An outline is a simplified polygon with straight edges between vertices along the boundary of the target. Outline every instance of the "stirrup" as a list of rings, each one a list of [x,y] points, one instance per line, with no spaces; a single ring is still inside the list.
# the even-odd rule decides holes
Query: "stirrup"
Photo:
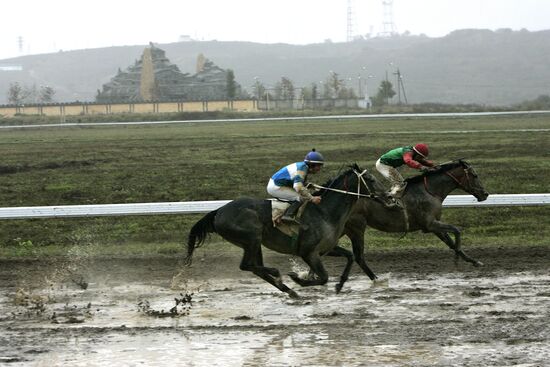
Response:
[[[384,207],[388,209],[393,209],[400,208],[401,210],[402,206],[398,201],[394,201],[390,202],[384,202]]]
[[[388,209],[403,208],[403,206],[400,199],[394,196],[387,192],[383,201],[382,199],[384,207]]]
[[[397,199],[394,196],[391,192],[392,191],[385,191],[381,197],[384,201],[384,202],[389,203],[395,203]]]
[[[301,224],[296,218],[288,216],[283,216],[279,219],[283,222],[295,224],[299,225]]]

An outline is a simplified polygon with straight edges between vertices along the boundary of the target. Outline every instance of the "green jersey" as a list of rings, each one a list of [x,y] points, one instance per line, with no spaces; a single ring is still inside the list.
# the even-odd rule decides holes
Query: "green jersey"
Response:
[[[380,161],[384,164],[394,167],[399,167],[405,164],[404,158],[404,154],[408,152],[413,152],[413,146],[406,146],[397,148],[391,150],[380,157]]]

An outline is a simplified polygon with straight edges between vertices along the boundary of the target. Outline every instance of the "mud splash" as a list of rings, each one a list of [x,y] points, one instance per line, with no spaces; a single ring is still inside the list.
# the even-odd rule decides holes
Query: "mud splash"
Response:
[[[2,263],[0,269],[0,364],[19,365],[63,365],[86,366],[183,364],[192,366],[295,365],[305,366],[338,365],[400,366],[501,365],[544,366],[550,358],[550,309],[550,277],[547,258],[533,260],[534,252],[510,255],[482,269],[466,266],[454,267],[447,253],[442,253],[443,260],[436,266],[438,254],[415,261],[411,256],[402,256],[403,264],[393,253],[391,261],[382,254],[371,261],[373,268],[387,270],[378,274],[383,280],[373,283],[356,269],[340,295],[334,293],[334,285],[343,263],[326,260],[332,278],[327,286],[307,288],[293,287],[302,297],[294,301],[261,280],[238,270],[238,257],[206,257],[197,266],[183,272],[174,259],[108,260],[84,264],[80,269],[88,285],[85,290],[70,280],[53,282],[46,275],[56,272],[55,264],[33,263]],[[157,317],[140,311],[138,304],[146,302],[152,310],[171,310],[175,300],[192,293],[192,302],[186,313],[173,317]],[[295,261],[280,256],[265,259],[271,264],[277,263],[281,270],[297,270]]]

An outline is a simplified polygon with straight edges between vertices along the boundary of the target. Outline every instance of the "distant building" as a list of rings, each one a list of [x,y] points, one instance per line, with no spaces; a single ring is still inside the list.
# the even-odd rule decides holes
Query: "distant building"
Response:
[[[0,63],[0,71],[22,71],[23,69],[24,68],[20,65],[1,65]]]
[[[178,41],[179,42],[190,42],[194,41],[191,37],[190,35],[180,35]]]
[[[228,79],[228,70],[222,69],[200,54],[197,60],[197,69],[195,74],[182,73],[177,66],[171,63],[165,55],[165,51],[155,46],[151,42],[150,47],[144,49],[142,57],[124,71],[119,69],[117,75],[112,78],[110,82],[104,84],[101,91],[97,91],[96,102],[103,102],[162,101],[221,100],[229,100],[227,91]],[[235,94],[234,99],[247,98],[247,95],[239,84],[235,82]]]

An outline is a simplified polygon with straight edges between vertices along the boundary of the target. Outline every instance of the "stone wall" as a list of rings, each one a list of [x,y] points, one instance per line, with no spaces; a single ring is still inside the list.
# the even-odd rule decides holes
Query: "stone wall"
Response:
[[[253,112],[258,111],[258,103],[254,100],[223,100],[221,101],[199,101],[177,102],[147,102],[125,103],[87,103],[39,105],[32,105],[10,106],[0,105],[0,117],[9,118],[20,115],[65,116],[102,115],[137,113],[175,113],[198,112],[223,111]]]

